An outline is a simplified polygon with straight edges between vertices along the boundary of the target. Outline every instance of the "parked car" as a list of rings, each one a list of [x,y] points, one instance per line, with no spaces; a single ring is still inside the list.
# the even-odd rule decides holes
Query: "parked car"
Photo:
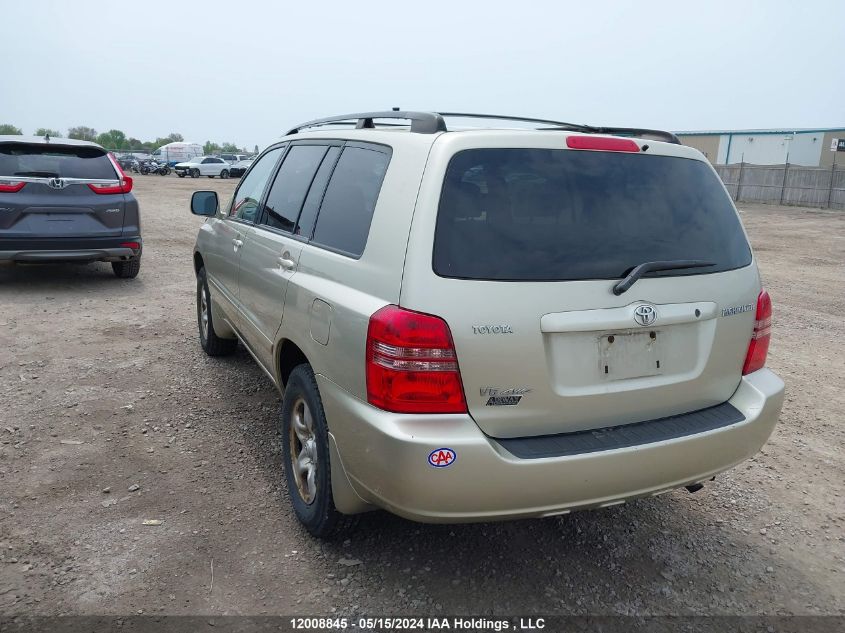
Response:
[[[228,178],[230,174],[230,165],[221,158],[210,156],[201,156],[185,162],[177,163],[174,168],[175,171],[180,178],[190,175],[191,177],[196,178],[202,175],[211,178],[218,176],[223,179]]]
[[[229,174],[232,177],[242,177],[252,164],[254,162],[254,158],[249,158],[238,161],[231,166]]]
[[[237,187],[231,203],[220,208],[215,192],[195,192],[191,211],[208,218],[199,231],[194,252],[200,344],[211,357],[232,352],[240,340],[283,394],[281,429],[285,474],[295,515],[314,536],[336,535],[354,514],[378,507],[420,522],[453,522],[552,516],[583,508],[603,507],[684,487],[693,493],[714,476],[753,456],[771,435],[783,403],[784,383],[765,366],[770,337],[771,306],[734,204],[706,157],[665,132],[534,121],[539,129],[448,131],[444,115],[418,112],[386,112],[334,117],[302,124],[262,153]],[[407,130],[374,125],[381,119],[411,119]],[[358,129],[338,127],[348,120]]]
[[[222,158],[227,161],[230,165],[234,165],[236,163],[247,158],[247,156],[242,154],[223,153],[223,154],[218,155]]]
[[[120,278],[135,278],[140,270],[142,247],[138,202],[132,194],[133,180],[123,172],[113,156],[96,143],[66,139],[46,140],[40,137],[0,136],[0,263],[81,262],[110,261],[114,272]]]
[[[134,155],[130,154],[124,154],[116,157],[117,162],[124,171],[130,171],[135,163],[139,161]]]

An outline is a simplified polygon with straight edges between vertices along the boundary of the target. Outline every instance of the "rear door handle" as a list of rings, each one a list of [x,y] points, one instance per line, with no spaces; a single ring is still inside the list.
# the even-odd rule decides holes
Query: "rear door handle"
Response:
[[[293,259],[283,256],[278,258],[279,263],[282,268],[289,271],[296,269],[296,263]]]

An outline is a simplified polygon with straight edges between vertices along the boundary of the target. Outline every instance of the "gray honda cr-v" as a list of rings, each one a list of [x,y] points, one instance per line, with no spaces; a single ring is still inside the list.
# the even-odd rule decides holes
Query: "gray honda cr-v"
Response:
[[[21,136],[0,136],[0,263],[71,262],[110,261],[115,273],[120,278],[135,278],[139,272],[142,247],[138,202],[132,194],[132,179],[124,174],[112,155],[97,144],[84,141]]]

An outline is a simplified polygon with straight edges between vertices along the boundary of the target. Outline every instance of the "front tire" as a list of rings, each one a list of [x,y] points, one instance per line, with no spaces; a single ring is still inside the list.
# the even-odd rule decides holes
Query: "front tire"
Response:
[[[301,364],[292,371],[285,387],[282,409],[282,435],[285,476],[289,495],[296,517],[312,535],[322,539],[334,538],[348,531],[355,524],[355,517],[338,512],[333,501],[329,452],[328,429],[320,395],[313,370],[309,364]]]
[[[199,169],[193,168],[190,171],[190,176],[193,178],[198,178],[200,175]]]
[[[233,353],[237,346],[237,339],[225,339],[217,336],[214,330],[210,294],[205,269],[201,268],[197,274],[197,314],[200,343],[206,354],[213,357],[227,355]]]
[[[228,179],[229,177],[229,171],[224,169],[220,174],[220,178],[223,179]]]
[[[126,279],[136,278],[139,273],[141,262],[141,258],[140,255],[125,261],[112,262],[113,273],[119,278]]]

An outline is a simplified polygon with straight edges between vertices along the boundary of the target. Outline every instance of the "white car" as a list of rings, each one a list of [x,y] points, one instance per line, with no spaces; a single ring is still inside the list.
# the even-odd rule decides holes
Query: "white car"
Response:
[[[200,156],[189,160],[176,164],[174,168],[178,176],[183,179],[187,174],[193,178],[197,178],[202,175],[211,178],[218,176],[223,179],[229,178],[230,172],[230,164],[221,158],[210,156]]]
[[[231,165],[233,165],[247,158],[247,155],[241,154],[224,153],[219,156],[226,161]]]

